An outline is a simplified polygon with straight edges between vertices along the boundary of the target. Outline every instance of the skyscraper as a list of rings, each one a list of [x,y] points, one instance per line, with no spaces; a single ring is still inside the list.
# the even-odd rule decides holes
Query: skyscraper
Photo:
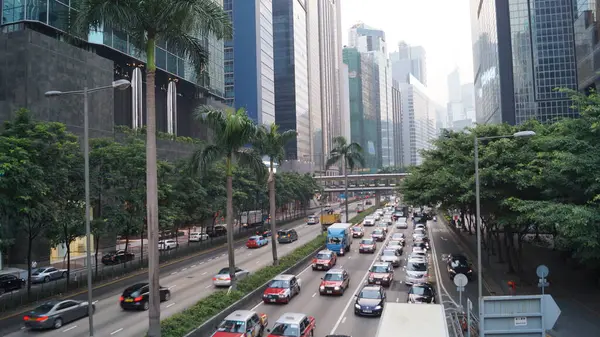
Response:
[[[475,84],[475,92],[477,123],[499,123],[520,124],[530,119],[545,121],[560,117],[569,117],[577,115],[571,107],[571,102],[566,94],[555,90],[557,88],[577,89],[577,67],[575,55],[574,14],[575,5],[573,0],[546,0],[486,1],[473,0],[471,5]]]
[[[307,9],[307,50],[308,72],[309,103],[311,140],[311,148],[310,157],[316,171],[323,172],[325,160],[324,139],[325,135],[323,125],[323,114],[321,98],[321,67],[320,52],[319,5],[317,1],[309,1],[306,3]]]
[[[404,167],[404,161],[402,149],[402,138],[403,140],[402,131],[402,99],[400,85],[398,81],[392,80],[392,113],[394,117],[393,120],[394,139],[393,137],[394,145],[394,166],[399,167]]]
[[[234,28],[234,39],[225,43],[225,89],[226,103],[236,109],[244,108],[252,119],[259,124],[270,124],[275,122],[275,89],[274,78],[272,0],[224,0],[224,8],[229,14],[232,20]]]
[[[306,16],[306,9],[304,0],[278,0],[273,2],[274,61],[275,69],[275,121],[280,126],[282,131],[289,130],[296,130],[298,134],[295,140],[286,144],[286,159],[295,160],[311,161],[311,132],[309,110],[309,91]]]
[[[398,42],[398,51],[390,54],[391,65],[392,69],[392,75],[393,79],[398,81],[401,83],[408,83],[409,75],[413,75],[418,81],[424,85],[427,85],[426,51],[422,46],[411,46],[404,41]]]
[[[375,111],[377,118],[379,135],[376,142],[377,167],[391,166],[394,162],[393,155],[393,116],[391,110],[391,72],[385,36],[385,33],[381,30],[375,29],[362,23],[353,26],[349,32],[349,46],[356,48],[359,52],[373,54],[374,80],[373,94],[376,98]]]

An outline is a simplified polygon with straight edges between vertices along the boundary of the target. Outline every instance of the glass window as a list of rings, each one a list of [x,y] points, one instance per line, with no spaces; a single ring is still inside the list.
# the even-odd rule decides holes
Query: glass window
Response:
[[[64,31],[68,31],[69,10],[67,6],[55,0],[50,0],[50,7],[49,20],[48,24],[60,30]]]

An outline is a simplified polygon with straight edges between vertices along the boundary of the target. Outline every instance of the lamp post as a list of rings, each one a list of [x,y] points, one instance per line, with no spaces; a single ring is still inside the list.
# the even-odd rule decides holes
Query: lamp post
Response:
[[[531,137],[537,134],[533,131],[520,131],[511,135],[480,137],[474,136],[474,154],[475,176],[475,187],[476,209],[476,224],[477,254],[477,272],[478,292],[479,314],[479,332],[483,331],[482,308],[483,287],[482,270],[482,241],[480,207],[480,189],[479,164],[478,143],[481,141],[505,138],[522,138]]]
[[[85,86],[82,90],[70,91],[49,91],[45,93],[45,97],[53,97],[69,95],[83,95],[84,105],[84,159],[85,201],[85,219],[86,239],[87,283],[89,330],[89,336],[94,337],[93,326],[92,288],[91,248],[90,203],[90,192],[89,161],[89,119],[88,94],[99,91],[110,89],[118,89],[123,90],[128,88],[132,84],[127,80],[122,79],[114,81],[111,85],[89,89]]]

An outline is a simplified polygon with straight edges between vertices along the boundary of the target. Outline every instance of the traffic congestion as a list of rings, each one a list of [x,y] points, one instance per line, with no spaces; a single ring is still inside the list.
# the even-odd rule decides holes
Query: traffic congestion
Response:
[[[160,282],[161,290],[161,318],[166,318],[191,306],[218,288],[230,286],[230,281],[227,266],[227,253],[211,257],[192,259],[189,263],[178,269],[161,274]],[[148,304],[147,282],[132,282],[120,289],[116,289],[113,293],[95,300],[93,305],[95,336],[143,336],[147,329],[146,321]],[[36,335],[41,332],[44,337],[69,337],[89,335],[87,322],[80,320],[87,316],[88,301],[80,301],[76,298],[63,298],[44,303],[18,316],[22,323],[19,330],[2,335],[14,337]],[[274,236],[268,229],[262,230],[248,238],[246,245],[235,250],[236,262],[236,276],[240,279],[272,263],[269,246],[275,238],[281,245],[277,248],[282,257],[310,241],[322,232],[322,227],[305,221],[294,226],[283,228]],[[361,201],[350,204],[350,218],[356,215],[357,204],[365,202]],[[303,297],[296,294],[291,303],[297,298]],[[127,281],[115,280],[122,283]]]
[[[326,249],[318,252],[307,267],[296,275],[288,274],[279,275],[272,280],[265,291],[261,302],[230,314],[219,326],[213,337],[235,336],[235,331],[252,332],[251,336],[288,336],[292,337],[315,336],[374,336],[380,324],[380,317],[389,303],[432,305],[439,302],[429,252],[429,239],[426,220],[416,224],[409,220],[409,209],[392,202],[370,215],[360,224],[335,223],[327,228]],[[426,322],[422,316],[424,329]]]

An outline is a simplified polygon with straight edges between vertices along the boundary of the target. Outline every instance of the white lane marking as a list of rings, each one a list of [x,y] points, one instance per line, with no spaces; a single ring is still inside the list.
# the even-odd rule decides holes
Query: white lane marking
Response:
[[[345,322],[347,318],[348,317],[344,317],[341,322],[342,324],[345,323]]]
[[[445,241],[449,240],[445,238],[440,236],[440,239],[444,241]]]
[[[256,264],[259,264],[260,262],[261,261],[256,261]]]
[[[367,271],[360,282],[358,286],[350,297],[339,318],[334,326],[331,331],[330,334],[334,335],[336,330],[342,322],[343,318],[344,318],[347,311],[351,304],[355,302],[355,296],[359,290],[365,282],[369,274],[369,271],[378,260],[377,258],[381,253],[385,246],[388,240],[387,236],[379,249]]]
[[[260,302],[252,308],[251,307],[251,311],[255,311],[257,308],[263,304],[265,303],[262,301]]]
[[[110,335],[113,335],[123,330],[123,328],[119,328],[121,329],[118,329],[110,333]]]
[[[67,332],[76,328],[78,326],[76,325],[71,327],[70,327],[62,331],[63,332]]]
[[[226,254],[222,254],[221,257],[226,257],[228,255]]]
[[[204,272],[200,275],[206,275],[207,273],[208,272]]]
[[[21,326],[21,330],[23,330],[27,328],[23,326],[22,328]]]
[[[167,305],[166,308],[169,308],[173,306],[174,304],[175,306],[175,303],[171,303]]]
[[[311,296],[314,298],[317,294],[318,293],[315,293]]]
[[[201,265],[205,263],[204,261],[203,261],[198,264]]]
[[[98,303],[98,300],[94,301],[91,303],[94,304]]]
[[[170,290],[174,288],[178,286],[177,285],[173,285],[167,288]]]
[[[192,264],[190,268],[196,267],[196,264],[193,264],[193,266]]]
[[[208,289],[212,287],[212,285],[208,285],[204,288],[207,289]]]
[[[173,272],[169,275],[174,275],[178,273],[177,270],[176,272]]]
[[[399,298],[396,298],[396,302],[399,302]]]
[[[183,272],[184,271],[188,269],[189,268],[183,268],[181,271]]]
[[[349,256],[348,259],[351,259],[352,257],[353,256]]]
[[[248,255],[247,253],[247,256],[251,256],[252,254],[253,253],[249,253]]]
[[[450,300],[457,308],[459,305],[452,297],[445,287],[441,280],[441,274],[437,257],[438,256],[436,250],[435,244],[435,240],[431,240],[431,248],[433,259],[432,257],[434,267],[434,271],[436,275],[437,291],[440,297],[440,302],[442,294],[441,289],[443,289],[445,293],[450,299]],[[433,232],[430,224],[428,230],[431,239],[433,237]]]

